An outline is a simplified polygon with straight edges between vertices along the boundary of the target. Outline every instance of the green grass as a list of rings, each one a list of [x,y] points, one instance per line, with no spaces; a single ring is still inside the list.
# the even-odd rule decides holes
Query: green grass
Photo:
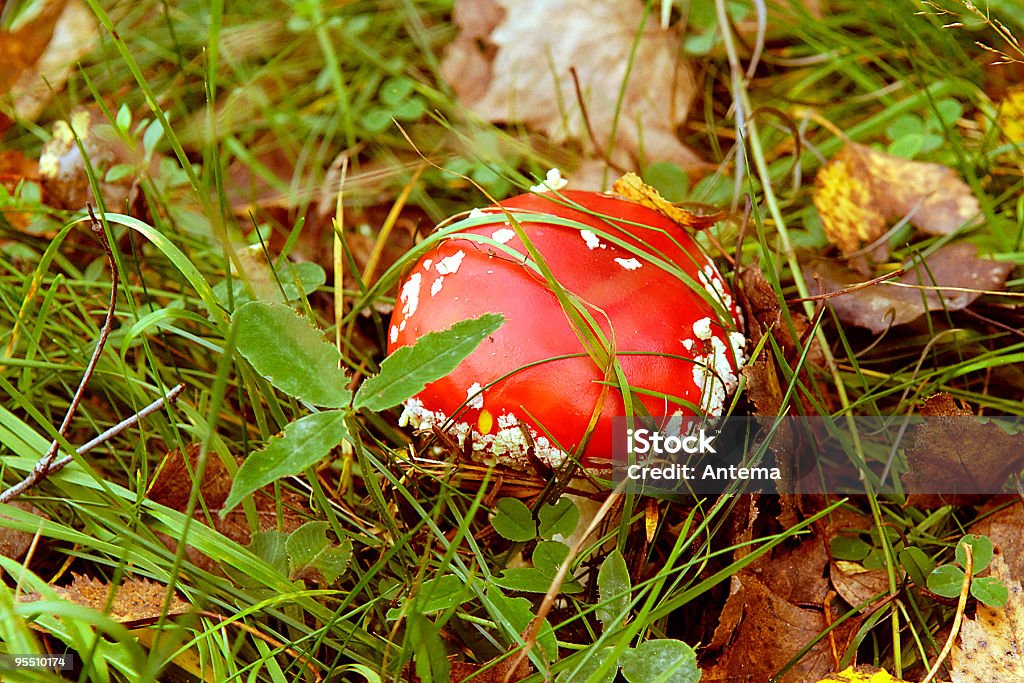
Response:
[[[21,121],[3,135],[4,146],[37,159],[54,121],[80,105],[98,105],[112,124],[122,104],[133,114],[122,140],[142,140],[146,120],[167,122],[164,138],[146,149],[165,159],[138,176],[142,219],[123,217],[124,206],[104,206],[122,280],[115,328],[61,449],[65,454],[184,382],[182,399],[82,457],[23,497],[36,511],[4,508],[0,529],[39,536],[29,561],[1,558],[0,639],[10,653],[72,648],[84,663],[81,680],[147,680],[180,665],[212,680],[314,680],[311,668],[334,680],[398,680],[437,665],[440,646],[485,663],[521,643],[524,608],[490,581],[534,541],[513,543],[495,535],[489,521],[495,472],[466,475],[408,464],[408,440],[393,410],[351,418],[352,439],[314,469],[275,484],[268,509],[244,506],[250,530],[266,530],[248,547],[216,530],[198,476],[188,487],[187,508],[169,509],[146,496],[166,453],[198,444],[201,468],[217,461],[227,470],[310,409],[261,378],[234,350],[230,314],[241,301],[285,290],[292,305],[316,319],[329,339],[339,338],[346,371],[361,378],[378,371],[388,317],[377,312],[406,259],[368,283],[357,276],[366,254],[343,253],[348,310],[337,325],[331,310],[342,293],[312,270],[300,283],[282,264],[316,246],[329,253],[336,178],[327,171],[346,149],[351,153],[344,198],[347,230],[366,223],[403,191],[425,158],[468,176],[468,181],[428,165],[412,187],[408,200],[433,222],[487,201],[471,181],[499,199],[574,150],[552,150],[525,131],[465,121],[438,73],[439,54],[453,34],[447,1],[321,3],[89,3],[108,31],[37,124]],[[958,233],[998,259],[1022,264],[1022,152],[1001,138],[987,90],[1003,78],[974,40],[1008,50],[1001,36],[953,3],[969,26],[949,29],[922,4],[838,2],[819,20],[799,10],[776,9],[762,66],[751,80],[743,76],[753,35],[727,30],[702,63],[704,100],[683,136],[720,169],[692,184],[686,200],[742,209],[748,195],[753,207],[739,255],[742,264],[758,260],[780,298],[804,298],[812,288],[796,267],[808,253],[828,246],[811,199],[814,171],[844,144],[823,119],[855,141],[889,147],[908,116],[930,124],[943,143],[915,158],[947,164],[968,181],[981,200],[984,223]],[[0,217],[0,451],[5,486],[23,477],[54,438],[98,336],[110,283],[102,253],[77,211],[56,211],[27,199],[34,223],[23,230]],[[596,573],[608,554],[600,543],[583,549],[572,568],[592,577],[583,593],[563,596],[547,617],[561,648],[553,663],[533,648],[534,680],[574,672],[649,639],[679,638],[696,647],[711,636],[697,624],[681,628],[673,614],[719,611],[730,577],[809,527],[768,528],[739,560],[728,532],[737,498],[660,501],[651,544],[644,543],[644,501],[628,497],[622,522],[605,532],[633,567],[656,567],[632,578],[628,607],[614,623],[601,623],[598,606],[615,600],[596,591]],[[1024,415],[1019,270],[1005,296],[987,296],[983,309],[1011,330],[943,311],[880,342],[824,313],[811,336],[825,349],[825,367],[794,364],[774,342],[764,347],[780,364],[791,404],[828,414],[895,415],[910,411],[923,398],[944,390],[986,413]],[[932,659],[949,608],[907,592],[870,615],[844,656],[904,672]],[[163,618],[156,604],[146,646],[111,618],[53,595],[50,585],[67,585],[75,572],[116,585],[134,577],[154,579],[208,614]],[[976,508],[904,509],[898,500],[870,497],[855,504],[942,563],[977,516]],[[292,525],[310,520],[327,521],[332,545],[352,544],[351,559],[339,580],[323,585],[290,576],[286,544]],[[457,577],[465,591],[444,608],[426,610],[423,585],[445,576]],[[892,538],[878,536],[881,565],[898,584]],[[893,244],[893,262],[934,245],[936,238]],[[535,510],[556,497],[553,487],[532,483],[526,500]],[[256,263],[239,279],[237,247],[258,244]],[[737,150],[734,96],[753,117]],[[723,222],[712,231],[722,245],[736,244],[737,222]],[[958,121],[943,121],[941,103],[954,99],[963,111]],[[169,550],[163,538],[183,539],[211,563],[195,563],[183,543]],[[313,213],[323,192],[329,197],[327,216]],[[385,119],[405,105],[401,130]],[[104,179],[91,169],[81,180],[99,187]],[[40,593],[38,602],[18,602],[24,593]],[[780,326],[794,326],[785,305]],[[793,129],[803,136],[794,159]],[[533,615],[541,594],[528,594]]]

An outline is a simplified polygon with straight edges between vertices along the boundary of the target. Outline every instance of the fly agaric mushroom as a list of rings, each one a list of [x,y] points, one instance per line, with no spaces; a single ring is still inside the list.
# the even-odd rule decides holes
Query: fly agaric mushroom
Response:
[[[534,264],[510,219],[513,215],[557,282],[589,311],[613,349],[634,397],[651,415],[722,415],[727,397],[736,389],[746,339],[739,330],[741,315],[719,270],[680,226],[652,209],[611,194],[577,191],[520,195],[469,215],[489,220],[443,238],[410,269],[403,280],[389,332],[388,353],[423,336],[485,313],[501,313],[506,321],[449,375],[432,383],[406,404],[400,423],[424,430],[447,429],[463,444],[470,433],[475,457],[523,465],[531,449],[541,461],[556,469],[590,434],[581,458],[583,466],[603,469],[612,458],[612,417],[626,415],[624,401],[611,376],[585,352],[578,325],[574,329],[553,288]]]

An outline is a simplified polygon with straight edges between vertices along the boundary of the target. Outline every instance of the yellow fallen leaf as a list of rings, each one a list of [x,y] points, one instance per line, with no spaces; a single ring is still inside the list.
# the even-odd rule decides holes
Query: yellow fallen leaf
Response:
[[[951,653],[951,678],[953,683],[990,683],[1002,681],[1024,681],[1024,591],[1019,580],[1011,578],[1009,570],[1001,555],[996,555],[991,566],[991,575],[1003,581],[1009,587],[1009,599],[1002,608],[994,608],[978,603],[974,620],[966,618],[960,632],[960,644],[955,646]]]
[[[1002,131],[1009,140],[1016,143],[1024,142],[1024,87],[1019,86],[1009,91],[999,107],[998,123]]]
[[[613,185],[612,189],[616,194],[652,209],[665,216],[682,227],[697,230],[708,228],[713,225],[724,217],[723,212],[700,216],[683,209],[664,199],[656,189],[646,184],[634,173],[630,172],[619,178]]]
[[[860,666],[856,667],[850,667],[839,673],[831,674],[827,677],[818,681],[817,683],[903,683],[902,679],[896,678],[883,669],[867,666]]]
[[[850,143],[818,172],[813,200],[821,216],[825,233],[830,242],[839,247],[844,255],[849,255],[883,236],[890,226],[905,217],[922,232],[939,235],[948,234],[977,217],[980,210],[978,201],[967,184],[949,168],[940,164],[912,161],[893,156],[856,143]]]

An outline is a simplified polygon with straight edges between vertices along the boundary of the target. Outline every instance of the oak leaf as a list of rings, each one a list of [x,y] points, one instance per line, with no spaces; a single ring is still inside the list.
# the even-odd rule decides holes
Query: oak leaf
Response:
[[[1020,580],[1012,577],[1001,555],[996,555],[991,566],[991,575],[1007,584],[1010,598],[1002,608],[995,608],[978,603],[974,619],[965,619],[960,632],[960,643],[954,646],[951,655],[951,683],[998,683],[1024,680],[1024,595]]]
[[[906,218],[922,232],[937,235],[947,234],[978,217],[980,204],[968,185],[949,168],[940,164],[912,161],[890,155],[856,143],[850,143],[818,172],[813,200],[821,216],[825,233],[829,240],[848,256],[882,237],[891,223]]]
[[[603,153],[614,142],[610,158],[620,166],[635,167],[638,162],[669,161],[682,166],[696,166],[701,160],[678,140],[674,129],[684,122],[697,88],[689,66],[679,58],[680,37],[676,31],[662,29],[646,15],[639,0],[461,0],[455,4],[454,17],[463,32],[448,48],[440,70],[463,104],[485,120],[497,123],[519,122],[546,134],[555,142],[590,140],[579,104],[571,71],[575,68],[590,127]]]

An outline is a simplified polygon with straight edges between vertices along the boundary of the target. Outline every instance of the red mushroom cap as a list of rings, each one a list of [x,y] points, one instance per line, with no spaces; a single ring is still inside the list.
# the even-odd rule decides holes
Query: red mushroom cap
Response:
[[[548,465],[561,466],[566,452],[581,444],[600,401],[601,412],[582,457],[583,465],[601,468],[612,456],[612,417],[627,414],[619,389],[609,386],[603,370],[589,357],[548,282],[528,263],[528,252],[507,218],[512,213],[561,286],[584,302],[608,339],[614,339],[615,354],[634,393],[652,415],[719,415],[737,385],[745,341],[739,330],[741,315],[719,271],[688,234],[660,213],[614,195],[566,190],[557,194],[525,194],[482,211],[494,220],[443,239],[417,262],[404,278],[389,332],[389,353],[423,335],[485,313],[502,313],[506,322],[445,378],[434,382],[407,403],[401,423],[424,429],[448,427],[462,441],[471,433],[475,453],[507,462],[526,463],[528,446]],[[555,219],[569,219],[579,226],[554,224]],[[492,243],[464,237],[478,234]]]

